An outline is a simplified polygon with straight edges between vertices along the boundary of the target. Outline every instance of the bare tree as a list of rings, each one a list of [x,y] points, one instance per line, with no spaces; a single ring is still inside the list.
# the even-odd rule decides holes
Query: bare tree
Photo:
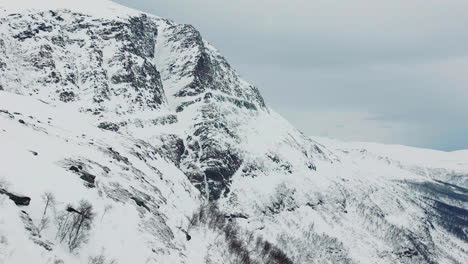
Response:
[[[91,257],[89,257],[88,262],[90,264],[117,264],[116,260],[112,259],[111,260],[107,260],[103,252],[99,253],[101,254]]]
[[[245,264],[258,263],[281,264],[291,264],[294,262],[282,250],[263,238],[257,236],[251,231],[244,230],[232,219],[222,213],[215,202],[209,202],[194,212],[188,223],[187,231],[194,230],[198,228],[208,229],[215,234],[211,243],[209,252],[212,250],[219,250],[223,252],[222,257],[222,262],[228,264]],[[205,259],[205,263],[211,263],[209,260],[209,254]]]
[[[39,234],[43,229],[47,228],[48,225],[50,221],[49,217],[47,217],[47,211],[49,207],[54,207],[55,203],[55,199],[54,195],[50,192],[45,192],[41,197],[45,204],[44,210],[38,227]]]
[[[67,205],[66,210],[57,216],[58,227],[57,236],[61,242],[66,241],[71,252],[72,251],[79,247],[83,243],[87,242],[88,236],[92,226],[92,222],[95,216],[92,206],[88,201],[81,200],[76,210],[71,204]]]

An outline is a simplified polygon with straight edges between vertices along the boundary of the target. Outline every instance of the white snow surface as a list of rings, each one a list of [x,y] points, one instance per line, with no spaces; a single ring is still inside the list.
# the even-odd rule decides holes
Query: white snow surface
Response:
[[[257,89],[242,79],[215,48],[202,38],[195,28],[130,9],[106,0],[62,1],[0,0],[0,189],[31,198],[29,206],[18,206],[4,194],[0,194],[0,264],[47,263],[91,263],[90,258],[102,255],[110,263],[239,263],[220,232],[205,226],[189,229],[192,215],[210,199],[215,199],[222,213],[247,235],[239,235],[247,246],[255,238],[262,238],[283,251],[293,263],[468,263],[467,242],[468,224],[468,151],[446,152],[395,145],[340,141],[317,137],[307,137],[264,103]],[[95,215],[88,241],[73,252],[57,236],[56,215],[69,204],[76,205],[81,199],[92,203]],[[52,222],[38,234],[36,230],[44,210],[42,194],[51,192],[56,198],[55,209],[46,213]],[[83,174],[95,176],[92,185],[83,178]],[[261,258],[253,258],[252,263],[273,263]]]
[[[61,259],[68,263],[87,263],[88,257],[97,255],[104,251],[107,256],[122,263],[149,263],[179,254],[176,247],[184,247],[178,241],[183,235],[176,225],[183,225],[199,202],[200,196],[181,171],[158,155],[153,153],[154,149],[140,141],[115,134],[106,133],[87,122],[83,115],[69,109],[65,104],[60,107],[54,107],[34,99],[5,92],[0,92],[0,108],[16,113],[14,118],[0,117],[0,144],[2,148],[0,178],[8,182],[8,190],[20,194],[27,194],[31,199],[31,204],[24,208],[18,208],[2,194],[1,206],[0,235],[6,239],[1,247],[4,254],[0,254],[0,263],[27,263],[23,259],[35,260],[35,263],[52,263],[56,259]],[[75,256],[70,254],[65,247],[56,242],[54,228],[46,229],[41,238],[57,243],[50,254],[27,239],[27,243],[18,242],[26,236],[26,231],[20,221],[18,214],[20,210],[26,210],[34,222],[38,223],[44,207],[40,196],[45,192],[51,192],[55,195],[57,210],[69,203],[75,203],[82,199],[91,200],[96,212],[96,219],[89,242],[80,250],[87,253]],[[68,169],[77,162],[89,163],[85,170],[96,175],[96,188],[86,187],[80,177]],[[146,194],[149,208],[154,204],[159,210],[150,214],[131,199]],[[117,159],[108,153],[110,148],[128,158],[128,162]],[[146,156],[146,160],[140,160],[137,154]],[[113,206],[110,210],[104,212],[107,205]],[[17,122],[24,119],[24,124]]]

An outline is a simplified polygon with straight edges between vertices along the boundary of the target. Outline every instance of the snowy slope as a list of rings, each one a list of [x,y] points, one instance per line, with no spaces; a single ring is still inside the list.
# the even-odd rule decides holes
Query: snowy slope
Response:
[[[1,204],[2,208],[0,234],[5,239],[2,243],[1,263],[26,263],[25,258],[34,259],[39,263],[53,263],[54,258],[61,259],[67,263],[86,263],[88,256],[99,255],[102,250],[110,257],[118,259],[120,263],[145,263],[151,259],[160,259],[177,254],[185,235],[176,226],[182,225],[196,207],[200,197],[182,172],[162,158],[153,147],[145,142],[102,130],[95,127],[78,113],[65,106],[52,106],[34,99],[5,92],[0,92],[0,124],[1,130],[0,140],[2,148],[0,177],[7,182],[8,190],[31,198],[30,206],[18,207],[2,195]],[[39,221],[45,206],[40,196],[47,191],[53,193],[56,200],[56,210],[61,210],[67,203],[75,203],[82,199],[91,200],[96,214],[92,235],[82,250],[87,253],[72,257],[63,244],[58,243],[55,236],[56,230],[54,223],[41,233],[41,241],[51,241],[52,252],[45,250],[24,238],[27,232],[19,219],[20,210],[24,210],[36,224]],[[95,177],[90,185],[82,176],[84,172]],[[81,167],[79,172],[73,171],[72,166]]]
[[[404,147],[364,143],[346,143],[320,138],[308,138],[268,107],[256,88],[242,79],[216,49],[205,40],[195,28],[124,7],[105,0],[65,1],[0,0],[0,212],[0,263],[109,263],[184,263],[467,263],[467,197],[468,151],[448,153]],[[94,216],[87,239],[73,251],[60,236],[63,215],[73,218],[80,199],[92,204]],[[48,211],[42,197],[47,192],[52,193],[56,201]],[[16,205],[10,197],[30,197],[29,205]],[[47,227],[41,228],[43,214],[50,220]]]
[[[224,210],[240,217],[239,221],[243,226],[276,243],[298,263],[464,263],[467,259],[467,243],[468,189],[464,185],[468,176],[467,156],[465,151],[449,153],[408,147],[367,143],[347,143],[321,138],[313,138],[331,149],[338,159],[332,164],[317,162],[317,174],[312,177],[297,173],[292,177],[277,175],[274,180],[265,178],[235,178],[230,199],[222,200]]]
[[[421,175],[436,179],[448,181],[467,188],[468,186],[466,175],[468,175],[468,151],[464,150],[458,151],[448,152],[410,147],[399,145],[384,145],[375,143],[357,142],[341,142],[324,138],[313,138],[329,147],[329,148],[334,149],[338,152],[356,154],[360,152],[362,157],[367,156],[372,156],[377,159],[381,160],[385,160],[386,163],[394,165]]]

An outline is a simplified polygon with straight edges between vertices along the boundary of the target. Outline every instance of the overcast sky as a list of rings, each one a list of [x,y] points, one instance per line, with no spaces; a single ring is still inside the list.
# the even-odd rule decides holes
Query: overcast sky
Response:
[[[342,1],[336,0],[120,0],[113,0],[119,3],[183,23],[192,24],[198,28],[206,39],[217,47],[244,78],[259,87],[268,104],[308,135],[325,136],[347,140],[394,143],[445,150],[468,149],[468,0],[397,0],[387,1],[365,0]]]

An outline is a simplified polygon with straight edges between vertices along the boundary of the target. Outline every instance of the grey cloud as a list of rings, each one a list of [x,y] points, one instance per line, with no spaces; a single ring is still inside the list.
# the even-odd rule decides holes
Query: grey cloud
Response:
[[[468,34],[462,34],[468,24],[468,18],[465,12],[468,8],[468,2],[461,0],[453,0],[377,1],[368,0],[350,1],[340,1],[318,0],[313,1],[295,0],[285,2],[281,0],[256,1],[246,0],[229,1],[211,0],[196,1],[192,0],[140,0],[134,1],[120,0],[120,2],[186,23],[194,24],[203,32],[206,38],[222,49],[225,54],[237,62],[237,59],[251,63],[279,63],[294,66],[309,66],[331,64],[369,63],[379,61],[390,61],[427,60],[453,56],[468,55],[466,44],[468,40]]]
[[[320,109],[332,112],[343,111],[368,113],[361,118],[370,122],[381,122],[381,127],[389,127],[386,131],[376,129],[382,136],[362,132],[362,140],[380,140],[388,143],[393,132],[398,143],[450,150],[468,147],[468,118],[468,50],[466,29],[468,25],[468,0],[405,0],[383,1],[367,0],[345,1],[315,0],[261,0],[257,1],[245,0],[230,1],[212,0],[118,0],[117,2],[184,23],[193,24],[201,31],[205,38],[216,46],[246,79],[259,87],[268,103],[306,133],[312,135],[320,133],[316,126],[310,125],[303,113]],[[338,115],[334,114],[329,118],[335,118],[336,124],[330,126],[329,134],[336,130],[337,134],[354,133],[361,130],[342,124]]]

